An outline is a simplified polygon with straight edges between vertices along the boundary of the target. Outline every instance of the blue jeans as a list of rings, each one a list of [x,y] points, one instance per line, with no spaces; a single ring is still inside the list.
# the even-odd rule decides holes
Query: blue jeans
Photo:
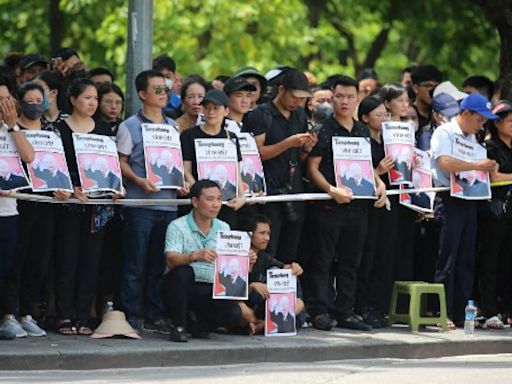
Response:
[[[166,230],[170,222],[176,218],[176,211],[162,211],[143,208],[127,208],[124,212],[125,221],[123,238],[124,254],[119,297],[121,306],[130,322],[139,320],[141,300],[144,296],[143,311],[145,320],[149,322],[161,321],[163,307],[160,296],[160,287],[165,266],[164,246]]]

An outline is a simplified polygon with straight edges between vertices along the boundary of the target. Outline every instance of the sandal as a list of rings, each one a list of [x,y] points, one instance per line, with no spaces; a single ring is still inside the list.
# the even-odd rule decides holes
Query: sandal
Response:
[[[500,318],[497,316],[493,316],[489,318],[488,318],[483,325],[483,328],[486,329],[504,329],[504,325]]]
[[[77,334],[80,335],[84,336],[88,336],[92,335],[93,332],[91,328],[84,322],[78,322],[76,327],[77,329]]]
[[[69,336],[70,335],[77,335],[77,328],[73,325],[71,321],[65,321],[59,324],[58,325],[56,331],[61,335]]]

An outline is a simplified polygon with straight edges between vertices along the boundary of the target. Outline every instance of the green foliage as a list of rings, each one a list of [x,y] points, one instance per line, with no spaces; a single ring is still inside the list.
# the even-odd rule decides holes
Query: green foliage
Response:
[[[484,13],[469,0],[432,1],[392,0],[385,1],[367,0],[154,0],[154,54],[168,53],[177,61],[179,72],[185,75],[198,72],[209,79],[219,74],[230,74],[243,65],[252,65],[264,72],[279,64],[292,65],[312,71],[321,80],[331,73],[346,73],[354,76],[364,63],[377,35],[386,27],[390,27],[390,31],[373,64],[384,82],[397,80],[401,69],[412,62],[437,64],[457,85],[467,74],[480,73],[496,78],[498,70],[499,41],[495,28],[485,18]],[[63,16],[62,24],[49,26],[49,0],[0,0],[0,27],[4,34],[0,46],[2,52],[14,51],[37,52],[50,56],[50,28],[63,27],[65,32],[62,45],[76,47],[90,68],[101,65],[113,69],[122,85],[125,70],[128,0],[60,0],[59,9]],[[318,12],[318,25],[312,26],[312,12]]]

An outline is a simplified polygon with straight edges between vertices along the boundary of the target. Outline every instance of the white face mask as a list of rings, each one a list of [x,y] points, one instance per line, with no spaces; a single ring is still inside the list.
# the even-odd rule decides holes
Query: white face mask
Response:
[[[165,83],[167,87],[171,90],[172,90],[174,83],[172,79],[165,78]]]

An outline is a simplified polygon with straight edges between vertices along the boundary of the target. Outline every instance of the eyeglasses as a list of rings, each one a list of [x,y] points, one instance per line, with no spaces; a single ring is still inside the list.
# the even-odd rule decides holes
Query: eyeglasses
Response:
[[[110,106],[121,106],[123,105],[123,101],[106,100],[102,100],[102,104],[103,103]]]
[[[155,94],[159,95],[163,93],[167,94],[170,90],[170,88],[168,87],[164,87],[156,86],[152,88]]]

